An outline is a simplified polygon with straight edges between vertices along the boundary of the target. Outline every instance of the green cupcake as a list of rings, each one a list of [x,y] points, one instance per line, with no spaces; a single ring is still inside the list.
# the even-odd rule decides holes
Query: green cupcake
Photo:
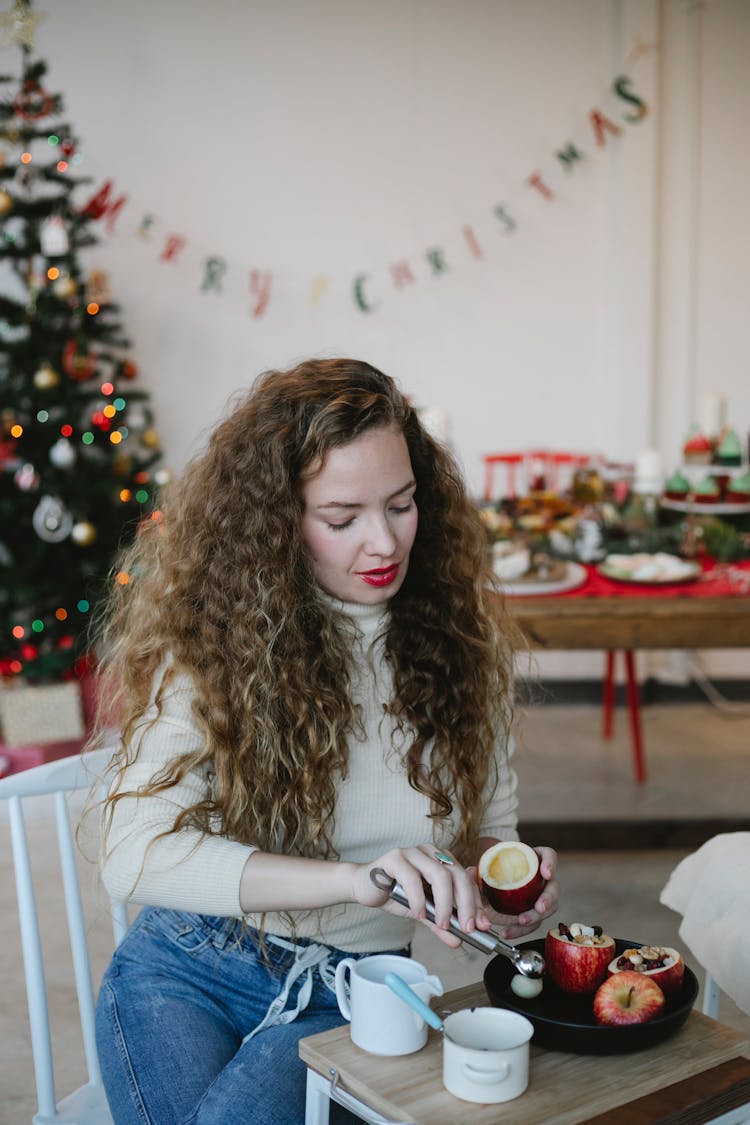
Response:
[[[730,480],[727,486],[727,499],[733,503],[743,503],[750,502],[750,469],[742,474]]]
[[[730,429],[723,434],[714,454],[714,462],[719,465],[730,466],[740,466],[742,459],[742,453],[741,444],[737,434],[734,430]]]
[[[666,481],[664,488],[664,493],[667,498],[679,500],[684,500],[690,490],[690,483],[686,477],[678,470]]]
[[[707,476],[694,487],[694,497],[696,502],[701,503],[715,503],[720,499],[721,491],[718,483],[713,476]]]

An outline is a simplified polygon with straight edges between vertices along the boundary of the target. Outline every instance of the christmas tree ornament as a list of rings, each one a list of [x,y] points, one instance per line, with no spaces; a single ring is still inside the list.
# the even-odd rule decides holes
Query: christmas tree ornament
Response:
[[[34,374],[33,379],[34,386],[40,390],[51,390],[59,384],[60,380],[60,376],[50,363],[44,362],[37,370]]]
[[[154,475],[154,481],[159,487],[163,487],[169,484],[172,479],[172,473],[167,469],[158,469]]]
[[[112,296],[106,272],[98,269],[91,272],[88,277],[86,283],[86,304],[96,303],[101,306],[111,302]]]
[[[69,536],[73,525],[72,516],[63,503],[58,497],[47,495],[41,499],[32,516],[32,527],[40,539],[49,543],[60,543]]]
[[[63,350],[62,363],[65,372],[70,378],[80,382],[87,380],[95,374],[97,366],[96,357],[91,353],[79,352],[78,341],[72,338],[66,344]]]
[[[52,287],[55,296],[62,300],[68,299],[74,296],[77,292],[77,286],[74,278],[67,274],[64,274],[54,281]]]
[[[96,529],[89,521],[81,521],[73,525],[71,532],[71,539],[79,546],[90,546],[96,540]]]
[[[141,403],[137,402],[128,409],[127,420],[129,429],[134,432],[138,432],[145,429],[148,424],[148,417]]]
[[[3,188],[0,192],[0,215],[6,215],[13,209],[14,203],[13,197]]]
[[[159,444],[159,437],[156,431],[152,429],[148,429],[143,432],[140,438],[142,444],[148,448],[158,448]]]
[[[28,80],[14,98],[13,105],[16,115],[26,120],[34,121],[50,114],[54,107],[54,100],[51,95],[33,80]]]
[[[14,481],[16,485],[21,491],[28,492],[34,491],[39,487],[40,481],[40,477],[33,464],[27,461],[17,470],[14,476]]]
[[[129,359],[123,362],[121,369],[121,376],[127,379],[135,379],[138,373],[138,369],[135,363]]]
[[[76,460],[76,453],[71,441],[61,436],[50,449],[49,454],[49,460],[56,468],[67,469],[71,468]]]
[[[37,24],[44,19],[45,15],[32,13],[28,4],[21,0],[16,0],[11,12],[0,15],[0,27],[2,31],[2,42],[4,46],[11,46],[16,45],[31,49],[35,46],[35,40]]]
[[[66,224],[60,215],[51,215],[43,221],[40,228],[40,242],[42,253],[48,257],[61,256],[67,254],[69,250],[69,239]]]

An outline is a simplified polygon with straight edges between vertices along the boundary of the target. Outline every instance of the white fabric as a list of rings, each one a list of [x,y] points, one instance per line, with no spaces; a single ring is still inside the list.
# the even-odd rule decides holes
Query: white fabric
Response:
[[[364,731],[350,740],[348,775],[340,784],[335,813],[334,846],[343,861],[368,862],[394,846],[411,846],[433,841],[438,848],[450,846],[451,824],[436,832],[429,818],[430,800],[410,787],[400,762],[398,737],[384,708],[392,693],[391,673],[383,652],[383,635],[388,619],[382,607],[337,605],[351,623],[354,665],[352,676],[353,698],[360,707]],[[239,892],[241,873],[254,848],[217,834],[208,836],[188,827],[177,834],[169,832],[179,809],[195,805],[208,794],[208,774],[192,769],[178,784],[154,797],[124,798],[116,804],[102,867],[103,880],[111,897],[217,916],[240,916]],[[295,912],[296,935],[352,952],[373,952],[404,947],[411,941],[415,923],[378,910],[347,902],[319,911]],[[188,677],[174,680],[164,694],[162,713],[151,727],[146,721],[139,731],[140,748],[137,760],[127,771],[120,790],[142,788],[177,755],[200,747],[203,737],[191,714],[192,690]],[[477,835],[516,840],[516,778],[506,759],[504,746],[498,746],[499,782],[489,801]],[[265,932],[287,937],[293,934],[284,914],[268,913],[264,918]],[[247,915],[249,925],[259,928],[261,917]],[[157,719],[155,708],[145,720]]]
[[[723,992],[745,1012],[750,1014],[750,832],[737,832],[714,836],[680,863],[673,871],[660,896],[661,903],[684,916],[678,933],[696,959],[713,977]]]

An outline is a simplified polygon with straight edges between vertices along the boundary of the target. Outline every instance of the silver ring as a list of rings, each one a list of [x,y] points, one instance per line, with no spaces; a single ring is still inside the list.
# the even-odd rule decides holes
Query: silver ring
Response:
[[[444,865],[450,866],[456,864],[453,858],[445,853],[440,851],[434,851],[434,858],[439,862]]]

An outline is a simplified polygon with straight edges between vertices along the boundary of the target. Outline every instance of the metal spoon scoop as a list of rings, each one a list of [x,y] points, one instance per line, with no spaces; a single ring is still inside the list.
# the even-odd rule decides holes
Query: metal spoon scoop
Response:
[[[535,979],[543,976],[546,967],[544,959],[541,954],[534,950],[520,950],[511,944],[504,941],[492,931],[481,931],[477,929],[467,932],[461,929],[456,915],[452,914],[449,920],[449,930],[467,944],[485,953],[494,953],[507,957],[513,964],[517,972],[524,976]],[[409,907],[409,901],[402,887],[383,868],[373,868],[370,873],[371,880],[378,889],[388,892],[390,898],[404,906]],[[434,922],[435,916],[434,904],[428,899],[426,903],[426,913],[429,920]]]

